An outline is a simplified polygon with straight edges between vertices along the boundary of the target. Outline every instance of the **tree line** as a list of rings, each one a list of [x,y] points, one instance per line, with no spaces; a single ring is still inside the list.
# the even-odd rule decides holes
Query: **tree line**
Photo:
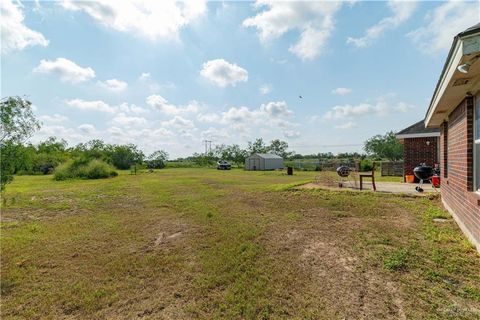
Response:
[[[65,140],[53,136],[35,145],[27,142],[30,137],[40,128],[41,124],[35,117],[32,110],[32,103],[27,99],[20,97],[7,97],[0,101],[1,132],[0,137],[0,162],[1,170],[0,174],[1,190],[12,180],[15,174],[49,174],[54,172],[60,165],[65,164],[63,169],[77,172],[86,177],[95,176],[95,171],[104,170],[98,177],[112,176],[111,168],[123,170],[139,167],[153,169],[159,169],[164,168],[169,157],[168,153],[162,150],[158,150],[147,156],[134,144],[109,144],[100,139],[96,139],[70,147]],[[246,157],[255,153],[274,153],[285,159],[332,159],[336,158],[349,159],[363,159],[368,156],[377,159],[397,160],[403,158],[403,146],[396,140],[394,132],[389,132],[385,135],[378,135],[366,140],[364,147],[366,154],[355,153],[344,153],[335,155],[331,152],[306,155],[302,155],[289,150],[288,143],[279,139],[274,139],[267,144],[261,137],[249,142],[245,149],[236,144],[226,145],[222,143],[206,153],[195,153],[191,156],[177,159],[177,161],[191,162],[198,166],[205,166],[212,165],[221,158],[239,166],[243,166]],[[76,176],[71,172],[62,176]]]

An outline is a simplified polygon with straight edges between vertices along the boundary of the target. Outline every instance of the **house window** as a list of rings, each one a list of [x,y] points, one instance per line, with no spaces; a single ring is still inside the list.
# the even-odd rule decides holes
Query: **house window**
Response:
[[[477,96],[475,103],[474,121],[474,176],[474,181],[477,191],[480,191],[480,96]]]

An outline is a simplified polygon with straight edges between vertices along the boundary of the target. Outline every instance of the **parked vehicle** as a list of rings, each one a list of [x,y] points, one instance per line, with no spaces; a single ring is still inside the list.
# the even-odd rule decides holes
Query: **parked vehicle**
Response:
[[[226,161],[225,160],[221,160],[217,162],[217,169],[220,170],[229,170],[231,169],[231,165]]]

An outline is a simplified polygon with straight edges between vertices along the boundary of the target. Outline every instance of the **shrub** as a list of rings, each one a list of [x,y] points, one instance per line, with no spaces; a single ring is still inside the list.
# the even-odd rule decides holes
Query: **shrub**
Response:
[[[373,167],[373,164],[371,160],[367,159],[362,159],[360,162],[360,171],[364,172],[365,171],[371,171]]]
[[[89,161],[85,159],[80,158],[72,161],[67,162],[61,165],[55,170],[54,179],[57,180],[76,179],[74,178],[87,179],[98,179],[112,177],[119,175],[113,168],[113,167],[102,161],[98,160],[91,160]]]

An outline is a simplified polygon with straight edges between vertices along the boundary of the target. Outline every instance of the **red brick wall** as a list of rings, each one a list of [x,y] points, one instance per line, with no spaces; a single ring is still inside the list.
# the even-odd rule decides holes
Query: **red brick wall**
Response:
[[[404,175],[413,175],[413,169],[421,163],[425,163],[429,166],[433,166],[439,162],[437,155],[438,141],[439,137],[425,137],[423,138],[405,138],[403,144],[404,142]],[[427,141],[429,141],[430,145],[427,145]]]
[[[474,191],[473,180],[473,117],[474,103],[473,98],[468,97],[449,115],[447,123],[442,127],[440,141],[440,146],[443,161],[442,165],[442,169],[446,166],[448,171],[442,170],[441,175],[442,179],[441,188],[442,200],[445,206],[452,214],[463,231],[477,247],[480,252],[480,196]]]

